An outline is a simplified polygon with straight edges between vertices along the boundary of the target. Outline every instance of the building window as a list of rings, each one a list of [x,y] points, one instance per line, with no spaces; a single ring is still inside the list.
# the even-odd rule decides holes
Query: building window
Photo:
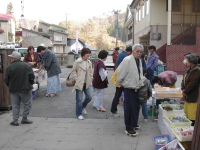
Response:
[[[146,3],[146,15],[149,14],[149,0],[147,0]]]
[[[142,6],[142,18],[144,18],[145,14],[145,8],[146,7]]]
[[[54,49],[55,54],[56,53],[60,53],[60,46],[55,46]]]
[[[62,41],[63,37],[61,36],[54,36],[54,41]]]
[[[38,32],[43,32],[42,28],[38,28]]]
[[[172,0],[172,12],[181,12],[181,0]]]
[[[140,22],[141,19],[141,9],[139,9],[139,17],[138,18]]]
[[[198,0],[192,0],[192,12],[195,12],[200,13],[200,1]]]

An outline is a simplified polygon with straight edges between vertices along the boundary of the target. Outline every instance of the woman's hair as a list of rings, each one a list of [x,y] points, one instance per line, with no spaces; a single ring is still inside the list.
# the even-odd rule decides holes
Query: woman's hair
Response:
[[[29,46],[27,50],[28,54],[30,50],[33,49],[34,52],[34,47],[33,46]]]
[[[154,83],[158,83],[159,79],[160,80],[159,76],[153,76],[152,81],[153,85]]]
[[[86,47],[82,48],[81,53],[81,57],[82,57],[86,54],[91,54],[91,50],[88,48],[84,48]]]
[[[143,51],[144,49],[144,47],[140,44],[135,44],[132,46],[132,50],[134,50],[138,47],[142,48]]]
[[[115,50],[119,50],[119,47],[116,47]]]
[[[101,50],[98,55],[99,60],[100,59],[103,59],[107,57],[108,56],[108,52],[105,50]]]
[[[189,60],[187,61],[194,64],[198,64],[199,59],[198,56],[194,53],[189,54],[185,55],[185,59],[186,58]]]
[[[46,48],[42,46],[38,46],[37,49],[37,53],[41,52],[41,51],[46,49]]]

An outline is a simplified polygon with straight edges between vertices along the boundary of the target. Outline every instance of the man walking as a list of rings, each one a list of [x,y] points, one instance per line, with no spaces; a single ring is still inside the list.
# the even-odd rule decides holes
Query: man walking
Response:
[[[153,87],[152,79],[154,75],[154,71],[156,67],[158,64],[158,60],[159,56],[155,53],[156,47],[153,45],[152,44],[149,48],[149,55],[147,57],[146,68],[147,66],[147,79],[150,80],[152,87]]]
[[[114,67],[114,71],[116,68],[116,61],[119,53],[118,50],[119,52],[119,47],[116,47],[115,50],[112,55],[113,59]]]
[[[124,89],[122,86],[120,87],[116,87],[116,90],[115,95],[112,102],[111,110],[110,110],[112,115],[115,117],[119,117],[119,114],[117,112],[117,106],[119,103],[119,99]],[[116,63],[116,67],[118,67],[125,57],[132,54],[132,47],[130,46],[128,47],[127,47],[125,51],[123,51],[118,55]]]
[[[10,124],[14,126],[19,126],[19,124],[18,122],[20,109],[21,100],[24,105],[23,117],[21,123],[24,124],[29,124],[33,123],[33,122],[27,119],[27,117],[31,108],[32,100],[32,95],[31,90],[33,89],[34,77],[35,79],[33,71],[31,67],[28,63],[20,61],[21,55],[19,52],[15,51],[12,51],[14,52],[10,55],[7,55],[11,58],[11,62],[12,62],[6,69],[6,74],[4,78],[5,84],[9,87],[9,91],[11,94],[12,106],[13,120]]]
[[[135,44],[132,48],[132,55],[125,57],[124,59],[118,67],[117,72],[117,83],[122,86],[124,87],[124,99],[125,97],[124,104],[124,118],[126,129],[125,133],[128,135],[132,136],[136,136],[137,134],[134,130],[139,129],[138,122],[139,111],[140,107],[139,98],[139,94],[138,92],[140,88],[144,85],[142,80],[143,76],[142,62],[141,62],[140,58],[143,52],[144,47],[140,44]]]

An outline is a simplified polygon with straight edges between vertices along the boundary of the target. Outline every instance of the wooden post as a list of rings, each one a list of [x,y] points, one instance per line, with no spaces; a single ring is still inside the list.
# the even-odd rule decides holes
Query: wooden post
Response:
[[[9,92],[9,90],[7,86],[4,82],[4,77],[6,72],[6,68],[11,62],[9,57],[7,56],[13,53],[14,49],[0,49],[0,109],[5,109],[10,110],[11,106],[11,96]]]

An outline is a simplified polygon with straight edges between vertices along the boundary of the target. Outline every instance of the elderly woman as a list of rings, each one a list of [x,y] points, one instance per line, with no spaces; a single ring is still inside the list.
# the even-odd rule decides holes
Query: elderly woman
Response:
[[[184,111],[187,117],[192,121],[192,125],[194,126],[195,122],[197,106],[197,103],[199,95],[199,91],[200,73],[200,68],[197,66],[198,62],[198,58],[196,54],[193,53],[185,55],[185,58],[183,62],[187,67],[183,76],[182,84],[181,85],[183,92],[183,97],[185,101],[184,107]]]
[[[37,67],[37,63],[39,63],[40,59],[37,53],[35,52],[34,51],[34,47],[33,46],[29,46],[27,50],[27,54],[25,56],[23,61],[28,63],[28,64],[32,66],[32,68],[36,68]]]
[[[136,136],[137,134],[134,130],[139,129],[138,122],[139,111],[140,107],[139,96],[139,89],[144,85],[143,82],[142,77],[143,79],[143,74],[142,63],[140,58],[143,52],[143,46],[139,44],[135,44],[132,48],[132,55],[125,57],[121,63],[118,67],[117,75],[117,80],[118,84],[124,87],[124,99],[125,97],[124,104],[124,118],[126,129],[125,133],[128,135],[132,136]]]
[[[81,57],[74,62],[73,67],[73,75],[75,78],[76,84],[75,82],[76,96],[76,115],[78,119],[83,120],[84,120],[84,116],[83,118],[82,113],[85,114],[87,114],[86,108],[87,104],[91,101],[92,97],[91,91],[93,75],[92,68],[92,64],[90,60],[89,59],[91,53],[90,49],[86,48],[83,48],[81,51]],[[83,92],[85,95],[85,99],[82,103]]]

